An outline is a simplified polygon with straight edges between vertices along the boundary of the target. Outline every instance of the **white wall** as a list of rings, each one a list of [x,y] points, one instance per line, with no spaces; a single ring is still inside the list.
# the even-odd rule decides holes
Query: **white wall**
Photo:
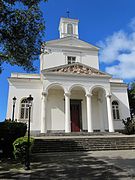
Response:
[[[94,53],[90,54],[92,55],[88,55],[82,56],[81,64],[82,63],[94,68],[99,69],[98,55],[95,54],[94,56]]]
[[[14,118],[18,120],[20,119],[20,102],[23,98],[27,97],[31,94],[34,99],[33,100],[32,114],[31,129],[34,130],[40,130],[40,126],[41,112],[41,93],[42,89],[36,84],[31,86],[31,83],[25,83],[23,82],[21,86],[19,85],[18,87],[17,83],[13,85],[10,85],[9,88],[8,104],[7,113],[6,117],[7,119],[12,118],[12,98],[15,96],[17,98],[15,108],[15,116]]]
[[[59,52],[54,52],[50,54],[46,54],[42,55],[41,64],[41,70],[44,69],[51,68],[57,66],[58,66],[66,64],[65,55],[63,53]]]
[[[52,52],[48,54],[42,54],[40,57],[40,64],[41,62],[40,70],[47,69],[47,68],[51,68],[53,67],[62,65],[67,64],[67,56],[75,56],[76,58],[76,62],[80,62],[81,63],[97,69],[99,69],[98,54],[97,52],[87,52],[89,53],[85,52],[86,53],[82,52],[78,52],[74,51],[70,52],[64,52],[64,48],[62,51],[58,50],[52,50]]]
[[[103,120],[103,127],[106,131],[107,130],[109,129],[108,120],[108,116],[107,107],[107,103],[105,95],[104,96],[102,104],[102,108],[103,112],[102,110]]]
[[[104,131],[108,129],[108,124],[107,111],[106,100],[105,95],[103,92],[101,103],[98,99],[98,95],[93,95],[92,98],[92,119],[93,129],[96,130]]]
[[[124,118],[130,117],[129,103],[128,101],[127,88],[125,87],[117,87],[112,85],[111,87],[112,93],[112,101],[115,100],[117,100],[119,104],[120,118],[120,120],[114,120],[114,127],[115,129],[124,128],[124,126],[122,122],[122,119],[126,119]]]
[[[92,96],[92,110],[91,108],[92,114],[92,121],[93,129],[100,129],[100,124],[99,117],[100,119],[99,114],[99,109],[97,101],[97,97],[96,96]]]
[[[47,130],[53,130],[51,131],[58,130],[63,130],[64,132],[65,128],[65,124],[64,107],[64,92],[61,90],[52,90],[54,89],[50,90],[49,91],[47,99]]]

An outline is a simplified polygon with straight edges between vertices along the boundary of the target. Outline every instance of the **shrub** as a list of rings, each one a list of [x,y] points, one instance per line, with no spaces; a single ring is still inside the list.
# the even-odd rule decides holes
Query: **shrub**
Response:
[[[124,120],[123,119],[124,126],[125,124],[124,133],[130,135],[131,134],[135,134],[135,119],[129,117]]]
[[[26,137],[22,137],[17,139],[16,139],[13,144],[14,150],[14,155],[15,159],[20,161],[22,164],[26,162],[26,154],[28,146],[28,138]],[[29,146],[30,149],[29,149],[31,153],[32,144],[33,146],[34,140],[33,138],[30,138],[30,148]]]
[[[13,155],[13,145],[12,145],[13,143],[16,139],[25,135],[27,130],[27,125],[23,123],[19,122],[3,121],[5,122],[0,122],[0,140],[1,148],[3,152],[3,155],[7,157],[12,157]]]

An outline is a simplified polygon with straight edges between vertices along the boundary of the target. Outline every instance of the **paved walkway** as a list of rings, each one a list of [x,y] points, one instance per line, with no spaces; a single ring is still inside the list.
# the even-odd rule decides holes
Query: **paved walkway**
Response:
[[[15,169],[9,169],[8,171],[4,171],[4,169],[0,168],[0,179],[24,179],[22,180],[32,179],[39,180],[37,179],[54,180],[135,180],[135,152],[130,150],[125,150],[123,151],[113,151],[81,152],[54,153],[42,154],[38,154],[33,156],[32,158],[31,169],[30,171],[26,171],[22,169],[17,170]]]
[[[129,175],[132,178],[130,179],[135,179],[135,150],[119,150],[117,151],[96,151],[92,152],[91,156],[94,157],[98,158],[99,159],[105,161],[103,162],[108,162],[113,164],[121,168],[126,172],[127,171]]]

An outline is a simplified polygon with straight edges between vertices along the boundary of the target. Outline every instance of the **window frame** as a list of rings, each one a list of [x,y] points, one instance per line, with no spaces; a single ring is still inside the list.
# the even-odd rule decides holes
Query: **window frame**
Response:
[[[114,100],[112,101],[112,110],[113,120],[117,120],[116,121],[120,120],[120,111],[119,102],[116,100]],[[115,104],[113,104],[113,103],[117,103]]]
[[[76,62],[76,56],[67,56],[67,64],[77,63]]]
[[[27,101],[27,98],[23,98],[22,100],[21,98],[20,104],[20,108],[19,119],[24,122],[27,122],[29,119],[29,103],[27,102],[26,103],[24,102],[25,103],[21,102],[26,100]],[[24,109],[24,113],[23,117],[21,117],[22,115],[22,109]],[[24,105],[24,107],[21,106]],[[27,114],[27,115],[26,116],[26,114]]]

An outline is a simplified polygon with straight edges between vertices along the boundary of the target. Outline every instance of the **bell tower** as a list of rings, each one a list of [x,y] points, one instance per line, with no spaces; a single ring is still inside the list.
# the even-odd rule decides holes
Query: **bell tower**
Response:
[[[59,28],[60,38],[62,38],[72,36],[72,37],[79,38],[78,30],[78,26],[79,20],[75,19],[67,18],[61,18],[60,21]]]

